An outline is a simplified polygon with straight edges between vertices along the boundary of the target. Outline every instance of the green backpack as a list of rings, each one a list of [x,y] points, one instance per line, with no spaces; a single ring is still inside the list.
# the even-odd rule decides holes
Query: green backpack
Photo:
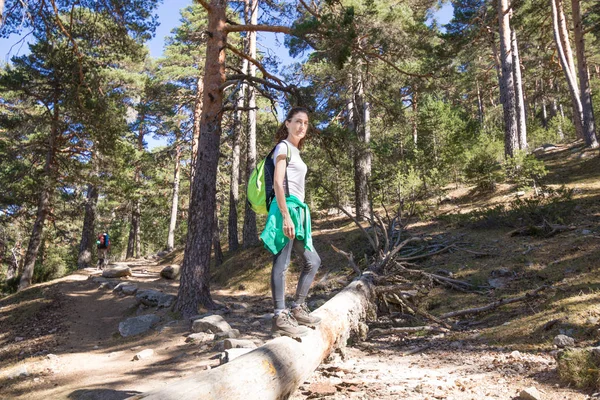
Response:
[[[268,214],[271,203],[275,196],[274,187],[274,173],[275,167],[272,158],[274,151],[277,146],[275,146],[266,157],[259,162],[251,175],[247,187],[247,199],[248,203],[254,212],[258,214]],[[286,197],[290,195],[287,183],[287,167],[291,158],[291,149],[285,141],[287,148],[285,182]]]

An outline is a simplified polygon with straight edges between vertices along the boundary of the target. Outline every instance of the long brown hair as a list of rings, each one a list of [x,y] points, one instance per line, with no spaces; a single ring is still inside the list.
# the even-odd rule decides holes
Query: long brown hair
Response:
[[[285,123],[286,121],[290,122],[295,115],[299,113],[305,113],[310,119],[310,113],[308,109],[304,107],[293,107],[288,113],[284,122],[280,126],[276,132],[275,137],[275,142],[278,143],[287,138],[288,134],[288,131]],[[301,139],[298,145],[298,149],[302,148],[304,141],[310,131],[310,123],[307,131],[307,135]]]

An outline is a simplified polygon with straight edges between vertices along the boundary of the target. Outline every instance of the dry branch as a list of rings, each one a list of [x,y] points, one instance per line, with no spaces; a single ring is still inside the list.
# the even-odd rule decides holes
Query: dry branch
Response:
[[[531,225],[519,228],[512,231],[507,234],[510,236],[517,236],[522,235],[526,236],[531,235],[531,236],[540,235],[544,237],[550,237],[562,232],[566,231],[575,230],[576,228],[575,226],[571,226],[552,224],[544,220],[541,225]]]
[[[394,334],[403,333],[409,333],[426,331],[441,332],[448,332],[448,330],[440,327],[432,326],[417,326],[413,327],[396,327],[384,329],[379,328],[373,329],[369,332],[369,337],[374,337],[378,336]]]
[[[349,264],[356,273],[358,278],[362,275],[362,271],[360,269],[356,264],[354,260],[352,252],[348,253],[339,249],[332,244],[331,243],[331,248],[332,246],[333,250],[342,255],[348,259]]]
[[[488,311],[493,310],[499,307],[504,305],[527,300],[537,297],[538,293],[550,287],[545,285],[538,288],[531,292],[524,295],[520,296],[510,299],[501,299],[482,307],[473,308],[456,311],[447,313],[440,316],[439,318],[444,319],[461,316],[473,314],[479,314]]]
[[[396,266],[403,271],[411,274],[420,275],[428,278],[441,284],[448,286],[455,289],[458,288],[462,291],[470,289],[472,291],[476,290],[475,286],[467,282],[443,276],[419,270],[409,269],[405,267],[399,263],[396,263]]]

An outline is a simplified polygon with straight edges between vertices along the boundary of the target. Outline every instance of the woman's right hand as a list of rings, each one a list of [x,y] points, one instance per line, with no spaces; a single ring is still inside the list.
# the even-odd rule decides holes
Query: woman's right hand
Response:
[[[283,229],[285,236],[292,240],[295,238],[295,227],[293,222],[289,214],[284,215],[283,224]]]

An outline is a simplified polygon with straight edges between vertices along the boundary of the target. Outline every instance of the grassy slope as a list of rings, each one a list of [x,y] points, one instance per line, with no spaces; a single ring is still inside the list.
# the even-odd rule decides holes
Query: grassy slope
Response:
[[[420,300],[420,305],[435,315],[466,308],[482,306],[498,299],[522,295],[542,285],[552,285],[540,299],[508,305],[491,312],[468,318],[477,330],[477,335],[493,343],[523,349],[551,349],[553,336],[564,332],[587,344],[597,339],[597,323],[595,318],[600,316],[600,278],[598,260],[600,256],[600,231],[597,227],[600,216],[600,161],[595,151],[581,151],[581,145],[562,146],[542,156],[549,172],[543,183],[555,189],[563,185],[574,190],[573,203],[556,203],[546,216],[553,221],[571,225],[576,229],[547,238],[539,236],[508,236],[523,221],[509,212],[491,213],[482,219],[479,211],[501,204],[514,202],[516,189],[506,184],[489,194],[473,194],[470,187],[451,188],[447,194],[452,201],[436,207],[431,216],[411,226],[411,234],[446,238],[457,237],[463,247],[482,252],[492,253],[491,258],[458,251],[440,254],[417,263],[417,267],[432,272],[442,269],[452,272],[456,278],[463,279],[475,284],[486,284],[493,271],[502,268],[514,272],[514,277],[506,286],[483,295],[462,293],[439,287],[430,288]],[[316,221],[315,243],[323,259],[323,266],[316,280],[322,283],[316,286],[317,293],[327,287],[324,283],[342,275],[351,276],[346,260],[331,249],[331,243],[342,250],[351,250],[363,268],[366,263],[361,256],[368,247],[362,235],[347,218],[337,217]],[[213,287],[244,290],[257,294],[269,295],[270,255],[261,248],[245,249],[226,259],[224,265],[213,271]],[[292,293],[297,273],[298,259],[290,268],[288,293]],[[544,325],[553,320],[559,320],[550,327]],[[581,230],[590,230],[591,234],[584,235]],[[465,334],[456,334],[458,339]]]

